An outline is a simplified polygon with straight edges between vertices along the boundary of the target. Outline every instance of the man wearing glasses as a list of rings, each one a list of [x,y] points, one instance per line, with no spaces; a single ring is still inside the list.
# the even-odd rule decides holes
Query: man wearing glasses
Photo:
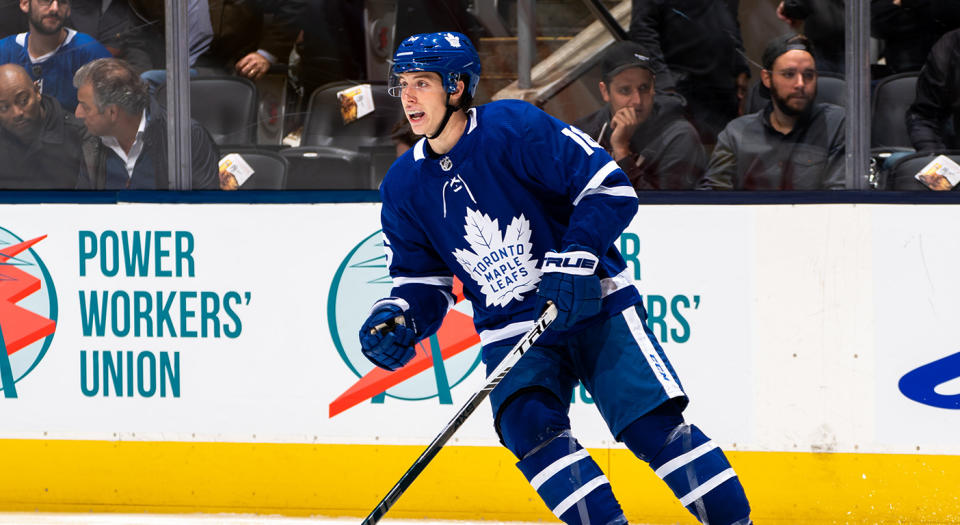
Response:
[[[83,65],[98,58],[111,57],[109,51],[92,37],[63,26],[70,13],[70,0],[19,0],[20,9],[28,16],[29,31],[0,39],[0,63],[13,63],[22,66],[28,73],[33,81],[37,82],[42,94],[54,96],[67,111],[72,112],[77,104],[77,94],[72,82],[74,73]]]
[[[815,102],[817,91],[817,72],[811,45],[805,37],[798,35],[785,35],[772,40],[763,53],[761,77],[763,88],[769,91],[770,101],[762,111],[740,117],[730,122],[720,134],[705,175],[698,184],[698,189],[773,190],[804,190],[843,189],[845,185],[844,165],[845,143],[845,110],[839,106]]]

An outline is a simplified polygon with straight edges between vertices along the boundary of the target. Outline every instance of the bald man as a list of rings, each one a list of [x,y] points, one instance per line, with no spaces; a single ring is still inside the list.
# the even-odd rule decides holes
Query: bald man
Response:
[[[14,64],[0,65],[0,160],[0,189],[74,189],[86,186],[86,169],[83,152],[84,143],[90,152],[96,139],[87,133],[85,127],[71,114],[65,111],[56,99],[39,93],[39,89],[22,67]]]

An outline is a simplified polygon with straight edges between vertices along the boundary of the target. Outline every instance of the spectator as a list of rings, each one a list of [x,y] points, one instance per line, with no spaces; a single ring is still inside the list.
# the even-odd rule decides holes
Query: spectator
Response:
[[[70,14],[70,0],[20,0],[20,9],[28,15],[29,32],[6,37],[0,41],[0,63],[13,63],[21,65],[35,81],[40,80],[41,93],[55,97],[65,109],[72,112],[77,104],[76,90],[71,83],[74,74],[81,66],[95,59],[111,56],[108,50],[89,35],[65,27],[64,22]]]
[[[86,170],[83,160],[83,147],[92,148],[95,141],[86,131],[83,125],[61,107],[58,101],[48,95],[40,95],[38,87],[21,66],[14,64],[0,65],[0,161],[0,189],[74,189],[84,184]]]
[[[749,72],[744,54],[738,19],[739,0],[633,0],[629,37],[649,50],[657,61],[665,62],[671,75],[662,75],[657,81],[663,91],[674,87],[687,100],[687,113],[705,144],[715,144],[717,135],[729,121],[739,115],[738,85],[745,89]]]
[[[140,20],[127,0],[71,0],[71,12],[68,23],[77,30],[91,35],[107,48],[114,58],[122,58],[136,70],[141,72],[162,66],[164,58],[163,37],[159,30],[161,25],[158,20],[155,24]]]
[[[933,44],[949,29],[937,16],[933,9],[934,2],[930,0],[871,0],[871,33],[873,37],[883,40],[883,50],[882,55],[890,73],[897,73],[920,70]]]
[[[347,2],[331,0],[310,0],[306,6],[297,23],[302,30],[302,39],[297,46],[298,53],[300,60],[294,72],[298,92],[306,101],[316,88],[331,82],[346,80],[363,80],[367,79],[366,68],[364,14],[363,2]]]
[[[168,189],[166,116],[157,103],[149,97],[146,84],[128,64],[118,59],[99,59],[84,66],[75,74],[74,83],[78,90],[79,103],[76,112],[90,133],[100,138],[89,178],[93,189]],[[197,121],[191,121],[192,189],[217,189],[219,180],[218,152],[215,144],[207,131]]]
[[[641,45],[628,41],[617,42],[606,51],[601,60],[602,80],[599,84],[599,89],[606,106],[573,123],[595,139],[617,162],[637,190],[659,189],[668,190],[692,189],[703,173],[706,163],[706,156],[695,129],[683,116],[683,106],[674,95],[656,96],[654,67],[650,56]]]
[[[254,81],[264,76],[273,64],[287,62],[297,36],[297,21],[306,9],[306,0],[210,0],[209,4],[213,35],[209,50],[197,60],[196,67],[231,70]]]
[[[843,108],[832,104],[814,103],[817,89],[817,70],[810,43],[804,36],[787,35],[773,39],[767,46],[762,57],[761,82],[770,93],[770,101],[762,111],[736,118],[721,133],[704,177],[698,184],[698,189],[788,190],[843,189],[845,184],[844,165],[845,114]]]
[[[932,48],[917,80],[916,97],[906,114],[907,126],[911,141],[918,152],[931,152],[960,148],[960,138],[957,133],[960,128],[960,28],[946,33]]]
[[[783,20],[796,32],[800,33],[802,22],[803,32],[811,42],[815,53],[814,58],[820,71],[844,74],[845,62],[845,10],[843,0],[781,0],[776,11],[778,17]]]

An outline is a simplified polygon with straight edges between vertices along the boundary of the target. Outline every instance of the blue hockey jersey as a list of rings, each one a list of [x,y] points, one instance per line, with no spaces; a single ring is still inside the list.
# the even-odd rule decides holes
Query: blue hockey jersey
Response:
[[[67,35],[64,41],[57,50],[41,57],[34,58],[29,55],[28,48],[29,32],[12,35],[0,40],[0,63],[14,63],[23,67],[34,82],[42,79],[41,92],[56,98],[67,111],[73,112],[77,105],[77,90],[73,85],[73,75],[81,66],[96,59],[112,57],[110,52],[91,36],[68,28]]]
[[[474,323],[483,344],[512,343],[531,328],[538,313],[534,311],[544,253],[574,245],[585,246],[598,255],[604,310],[595,318],[581,321],[570,330],[574,332],[597,318],[611,316],[641,300],[615,243],[638,209],[636,192],[614,160],[589,136],[523,101],[504,100],[469,109],[466,130],[453,149],[444,155],[433,155],[423,138],[393,164],[381,186],[383,239],[393,283],[392,297],[380,301],[397,304],[409,314],[421,339],[435,332],[454,300],[451,290],[454,275],[459,278],[474,309]],[[541,340],[547,344],[556,334],[549,330]]]

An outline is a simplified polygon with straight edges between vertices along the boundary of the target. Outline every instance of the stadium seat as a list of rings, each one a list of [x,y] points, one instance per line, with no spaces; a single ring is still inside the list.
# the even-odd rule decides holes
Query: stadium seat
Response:
[[[235,76],[198,76],[190,79],[191,116],[205,127],[218,145],[251,145],[256,143],[257,131],[257,105],[258,95],[255,85],[248,79]],[[162,105],[166,103],[165,85],[158,89],[157,96]]]
[[[846,84],[843,78],[833,73],[822,72],[818,74],[817,88],[817,96],[816,101],[834,104],[842,107],[846,107]],[[769,100],[768,96],[760,92],[760,87],[762,83],[759,79],[750,88],[746,96],[744,114],[749,114],[757,112],[764,108]]]
[[[931,191],[925,185],[915,179],[915,175],[927,164],[940,154],[946,155],[954,161],[960,164],[960,151],[953,150],[940,153],[914,153],[898,159],[890,170],[886,185],[887,189],[904,191],[907,190],[912,190]],[[960,192],[960,184],[953,189]]]
[[[350,150],[328,146],[304,146],[281,150],[280,154],[288,161],[287,189],[294,190],[362,190],[377,189],[377,182],[371,171],[371,162],[369,156]]]
[[[300,146],[331,146],[357,151],[361,146],[370,147],[392,146],[391,132],[394,125],[404,117],[401,105],[398,99],[387,94],[385,83],[370,82],[373,92],[374,112],[344,125],[336,92],[355,86],[359,82],[336,82],[319,87],[310,95]]]
[[[230,148],[221,150],[221,156],[231,153],[239,153],[254,171],[253,175],[240,186],[239,190],[281,190],[286,189],[288,163],[286,158],[275,152],[251,149]]]
[[[912,150],[913,148],[906,126],[906,113],[915,98],[916,92],[916,84],[919,73],[915,72],[908,72],[894,75],[881,79],[877,84],[873,95],[871,117],[871,148],[892,151]]]

